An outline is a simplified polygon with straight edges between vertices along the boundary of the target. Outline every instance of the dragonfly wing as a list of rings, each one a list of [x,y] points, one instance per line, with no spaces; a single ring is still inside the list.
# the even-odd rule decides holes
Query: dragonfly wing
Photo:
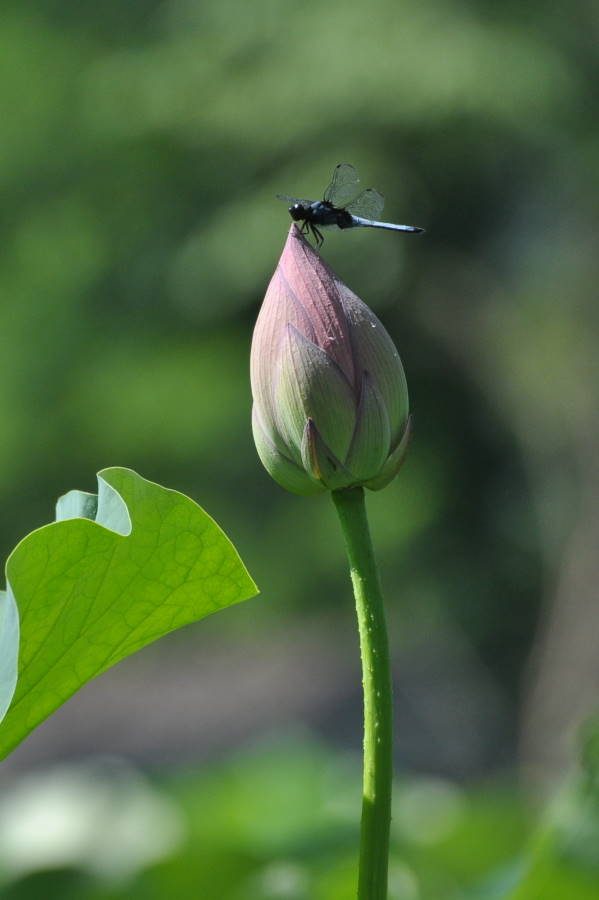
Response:
[[[298,204],[304,206],[308,206],[312,205],[315,201],[307,199],[302,199],[286,195],[281,194],[277,194],[276,198],[291,205]]]
[[[382,213],[384,206],[384,197],[376,190],[369,188],[360,193],[356,198],[346,205],[345,210],[353,215],[372,220],[378,219]]]
[[[355,168],[349,164],[343,163],[335,167],[331,181],[323,195],[324,201],[337,208],[343,208],[354,198],[358,192],[359,177]]]

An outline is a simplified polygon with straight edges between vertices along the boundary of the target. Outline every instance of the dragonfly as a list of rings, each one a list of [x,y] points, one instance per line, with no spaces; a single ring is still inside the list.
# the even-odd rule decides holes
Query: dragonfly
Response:
[[[414,234],[424,233],[424,229],[416,226],[390,223],[379,221],[384,205],[384,197],[377,191],[371,188],[360,191],[358,174],[353,165],[342,163],[335,167],[331,180],[324,193],[322,200],[301,199],[279,194],[278,199],[290,203],[289,212],[294,222],[301,222],[301,232],[312,235],[318,247],[322,246],[324,239],[321,229],[325,227],[336,226],[341,229],[360,227],[369,227]]]

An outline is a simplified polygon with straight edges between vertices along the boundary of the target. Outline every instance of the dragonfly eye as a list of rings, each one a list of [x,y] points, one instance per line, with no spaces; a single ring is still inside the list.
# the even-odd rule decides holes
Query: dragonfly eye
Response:
[[[303,207],[298,203],[297,203],[290,207],[289,208],[289,212],[293,220],[297,221],[303,218],[304,212]]]

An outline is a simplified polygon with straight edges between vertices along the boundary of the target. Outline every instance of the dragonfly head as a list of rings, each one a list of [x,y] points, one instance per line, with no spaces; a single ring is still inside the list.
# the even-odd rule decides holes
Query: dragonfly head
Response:
[[[289,211],[291,218],[295,221],[299,221],[305,218],[305,209],[303,205],[299,203],[296,203],[289,207]]]

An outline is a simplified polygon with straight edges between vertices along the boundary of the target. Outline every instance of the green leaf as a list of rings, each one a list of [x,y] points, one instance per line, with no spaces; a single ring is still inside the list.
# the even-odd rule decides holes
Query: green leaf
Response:
[[[98,496],[73,490],[57,502],[57,521],[31,533],[14,550],[6,563],[7,591],[0,596],[0,719],[14,690],[18,628],[14,598],[19,611],[21,633],[16,691],[0,728],[0,759],[5,756],[81,686],[127,656],[169,632],[257,594],[257,589],[230,541],[215,522],[190,498],[146,480],[127,468],[110,468],[98,473]]]

